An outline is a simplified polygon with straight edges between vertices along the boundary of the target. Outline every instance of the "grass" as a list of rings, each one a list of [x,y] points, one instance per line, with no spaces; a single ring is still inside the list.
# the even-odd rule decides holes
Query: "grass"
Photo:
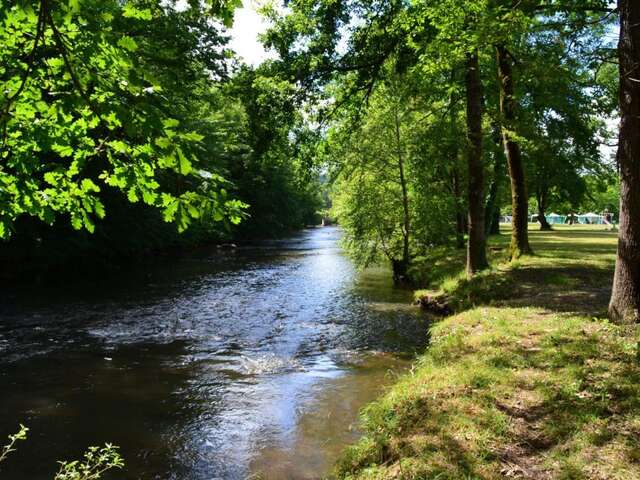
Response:
[[[381,398],[363,411],[362,419],[365,437],[346,452],[336,468],[335,477],[345,479],[494,479],[515,478],[538,479],[640,479],[640,364],[638,360],[638,336],[635,328],[613,325],[604,318],[615,257],[616,234],[594,228],[558,229],[552,232],[530,231],[535,256],[524,258],[511,266],[501,262],[506,256],[507,234],[491,240],[493,269],[470,283],[451,267],[455,261],[459,272],[464,266],[463,252],[438,252],[431,278],[437,292],[447,295],[455,303],[457,314],[433,324],[431,345],[412,370]]]

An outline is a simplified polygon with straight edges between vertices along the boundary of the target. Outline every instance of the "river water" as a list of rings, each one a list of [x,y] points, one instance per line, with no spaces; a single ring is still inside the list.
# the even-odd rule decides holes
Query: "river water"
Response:
[[[1,480],[51,480],[57,469],[56,460],[78,458],[87,446],[111,442],[120,446],[127,468],[108,478],[177,480],[296,479],[317,479],[328,473],[342,447],[358,439],[357,418],[359,409],[382,392],[409,364],[408,355],[426,345],[427,320],[410,304],[412,293],[392,287],[389,272],[378,268],[357,272],[339,249],[340,230],[328,227],[306,230],[291,238],[232,251],[203,250],[177,259],[158,259],[153,268],[133,267],[125,274],[105,279],[5,290],[0,295],[0,439],[16,431],[19,422],[30,427],[29,439],[0,466]]]

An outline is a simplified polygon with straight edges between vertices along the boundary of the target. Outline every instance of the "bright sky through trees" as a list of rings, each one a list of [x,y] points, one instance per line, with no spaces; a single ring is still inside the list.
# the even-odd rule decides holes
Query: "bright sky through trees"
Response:
[[[260,3],[255,0],[243,0],[243,7],[235,12],[233,29],[232,27],[229,32],[231,37],[230,47],[247,63],[253,66],[257,66],[265,60],[273,57],[276,55],[266,51],[258,39],[258,35],[266,30],[268,26],[267,24],[257,11]]]

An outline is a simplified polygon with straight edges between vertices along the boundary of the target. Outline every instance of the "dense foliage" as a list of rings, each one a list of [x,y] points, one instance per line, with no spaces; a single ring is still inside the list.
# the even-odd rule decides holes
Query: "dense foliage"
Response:
[[[59,263],[83,253],[90,259],[98,254],[108,261],[142,251],[195,241],[220,240],[240,235],[271,236],[314,222],[321,205],[317,172],[309,163],[310,137],[297,109],[294,85],[274,79],[266,72],[238,68],[228,45],[223,23],[229,25],[239,1],[192,2],[187,8],[176,8],[173,3],[144,0],[121,2],[27,0],[0,5],[1,82],[0,103],[0,239],[12,239],[1,251],[6,260],[20,264],[24,259],[52,262],[52,251]]]

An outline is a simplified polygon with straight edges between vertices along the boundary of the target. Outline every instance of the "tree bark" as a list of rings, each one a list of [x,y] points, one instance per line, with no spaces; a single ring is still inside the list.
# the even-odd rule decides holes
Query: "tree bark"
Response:
[[[488,235],[496,235],[500,233],[499,224],[500,212],[498,202],[498,197],[503,171],[503,159],[501,154],[497,154],[495,159],[494,166],[493,177],[490,188],[485,212],[485,228]]]
[[[543,231],[552,231],[553,229],[551,225],[547,221],[544,208],[540,207],[540,204],[538,207],[538,220],[540,224],[540,230]]]
[[[548,222],[546,218],[547,198],[547,194],[542,191],[538,191],[536,197],[538,208],[538,221],[540,224],[540,231],[552,231],[552,226]]]
[[[469,222],[467,256],[467,275],[472,276],[476,273],[488,267],[486,252],[484,192],[484,168],[482,154],[482,88],[480,78],[478,55],[477,51],[467,55],[465,85],[466,83],[466,97],[468,149],[467,154],[469,179],[468,180],[468,198]]]
[[[466,232],[465,213],[463,194],[463,190],[461,183],[459,161],[459,143],[458,139],[454,138],[449,147],[450,160],[452,167],[451,173],[452,189],[455,205],[455,226],[456,248],[461,249],[465,249],[465,236]],[[450,119],[450,126],[451,132],[457,131],[456,124],[457,124],[455,104],[453,93],[450,97],[449,109]],[[451,83],[455,82],[455,75],[452,70],[451,77]]]
[[[609,314],[612,320],[622,323],[640,322],[640,2],[636,0],[618,0],[618,7],[620,14],[620,36],[618,48],[620,71],[620,112],[621,118],[617,159],[620,172],[621,188],[620,216],[618,249],[612,296],[609,307]]]
[[[462,195],[462,191],[460,183],[460,173],[457,165],[455,165],[453,171],[452,179],[455,205],[456,225],[456,247],[460,249],[465,248],[465,243],[464,236],[466,232],[466,228]]]
[[[498,76],[500,88],[500,110],[503,120],[502,131],[503,143],[508,165],[511,182],[512,206],[512,234],[510,250],[512,259],[516,259],[525,254],[532,254],[528,236],[528,196],[527,198],[525,175],[519,143],[513,137],[512,131],[516,118],[516,103],[514,97],[514,85],[511,62],[506,49],[503,45],[498,45],[497,50]]]

